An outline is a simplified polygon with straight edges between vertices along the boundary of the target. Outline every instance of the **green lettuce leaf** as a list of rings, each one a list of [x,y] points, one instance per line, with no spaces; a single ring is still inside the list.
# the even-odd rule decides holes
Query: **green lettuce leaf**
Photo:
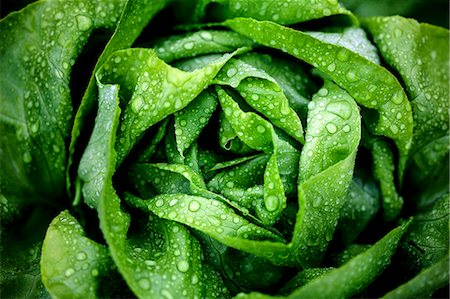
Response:
[[[106,247],[95,242],[86,237],[83,229],[74,217],[67,211],[63,211],[54,219],[48,228],[42,249],[41,264],[42,281],[51,295],[56,298],[96,298],[100,296],[104,296],[109,292],[113,295],[114,287],[114,280],[111,274],[115,268],[112,260]]]
[[[4,220],[17,213],[17,208],[33,201],[51,201],[57,198],[63,198],[64,192],[63,185],[67,160],[66,142],[69,137],[73,118],[73,110],[69,86],[71,69],[93,30],[100,28],[109,28],[115,25],[123,6],[123,1],[80,1],[74,2],[52,1],[40,1],[28,6],[21,11],[12,13],[0,21],[0,35],[3,42],[0,46],[0,77],[1,82],[0,95],[1,101],[0,110],[1,150],[0,154],[2,195],[6,202],[2,201],[3,207],[0,212]]]
[[[201,0],[197,3],[194,15],[195,20],[201,19],[205,14],[208,5],[217,3],[215,14],[224,19],[236,17],[249,17],[261,20],[268,20],[283,24],[290,24],[302,22],[310,20],[338,14],[353,15],[348,11],[339,5],[338,1],[334,0],[321,0],[313,2],[302,0],[297,0],[281,2],[270,0],[260,1],[256,6],[253,1],[243,0]]]
[[[408,228],[409,222],[406,223],[394,229],[376,243],[369,249],[351,259],[341,267],[327,272],[317,278],[312,280],[302,287],[296,290],[287,297],[290,298],[346,298],[356,294],[361,291],[375,279],[390,263],[391,257],[394,253],[401,238]],[[248,294],[240,294],[235,298],[273,298],[270,296],[253,293]]]
[[[411,145],[413,132],[413,120],[410,104],[398,80],[384,68],[343,47],[330,44],[317,39],[306,33],[281,26],[272,22],[255,20],[247,18],[237,18],[225,21],[224,25],[239,33],[252,39],[256,42],[268,47],[278,49],[306,62],[317,68],[328,76],[342,88],[346,90],[362,106],[375,110],[371,115],[369,127],[374,134],[386,136],[394,140],[397,146],[400,155],[399,164],[399,175],[403,173],[406,162]]]

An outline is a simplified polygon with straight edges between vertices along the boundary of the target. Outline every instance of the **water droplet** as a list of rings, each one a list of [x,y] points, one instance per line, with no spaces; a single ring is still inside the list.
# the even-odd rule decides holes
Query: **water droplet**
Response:
[[[93,269],[91,272],[91,275],[95,277],[99,275],[99,271],[97,269]]]
[[[350,128],[351,129],[349,125],[346,125],[341,129],[346,133],[350,132]]]
[[[82,251],[83,252],[79,252],[76,256],[77,260],[81,261],[86,259],[87,258],[87,254],[86,253]]]
[[[395,93],[394,94],[391,98],[391,101],[396,104],[398,104],[398,105],[403,103],[404,98],[403,96],[403,92],[400,90]]]
[[[344,119],[348,119],[350,118],[352,114],[352,110],[348,102],[344,101],[336,101],[329,103],[326,108],[326,110],[334,114],[343,118]]]
[[[55,153],[59,153],[60,151],[60,147],[58,145],[54,144],[52,145],[54,146],[52,146]]]
[[[188,42],[183,46],[186,50],[190,50],[193,49],[194,45],[194,43],[192,42]]]
[[[189,203],[189,207],[188,207],[191,212],[195,212],[199,210],[201,206],[199,202],[195,200],[193,200]]]
[[[230,67],[227,71],[227,76],[231,78],[232,77],[235,75],[236,75],[237,71],[237,69],[233,67]]]
[[[189,269],[189,263],[187,261],[183,260],[182,260],[177,263],[177,269],[181,272],[187,272]]]
[[[200,35],[204,40],[208,40],[209,41],[213,39],[213,38],[210,32],[206,31],[204,31],[200,33]]]
[[[147,290],[150,288],[150,283],[148,279],[144,278],[143,278],[138,281],[138,284],[142,289]]]
[[[162,297],[168,299],[173,299],[173,297],[171,293],[167,290],[162,290],[161,293]]]
[[[158,199],[155,204],[157,207],[160,207],[164,205],[164,200],[162,199]]]
[[[340,49],[342,50],[339,50],[337,54],[335,55],[337,55],[337,59],[340,61],[344,62],[348,60],[349,58],[349,51],[345,49]]]
[[[319,95],[323,97],[327,96],[328,94],[328,89],[324,88],[321,88],[318,92]]]
[[[351,82],[355,82],[359,80],[359,79],[357,75],[354,71],[351,71],[347,72],[346,76],[347,80]]]
[[[144,103],[143,98],[140,96],[138,96],[132,100],[131,106],[132,110],[136,113],[140,110]]]
[[[267,210],[271,212],[275,211],[278,207],[279,203],[279,198],[275,195],[268,195],[265,199],[265,206]]]
[[[256,129],[257,129],[257,132],[262,133],[264,133],[266,130],[264,126],[260,125],[258,125]]]
[[[322,201],[322,199],[319,195],[318,197],[314,199],[312,203],[313,207],[317,208],[318,207],[319,207]]]
[[[326,126],[326,130],[330,133],[332,134],[336,133],[337,129],[336,125],[332,123],[328,123]]]
[[[23,156],[22,157],[24,162],[26,163],[30,163],[32,161],[32,157],[30,152],[26,151],[28,152],[23,153]]]
[[[397,127],[395,124],[392,124],[390,127],[390,129],[393,134],[397,134],[399,131],[398,125]]]
[[[78,15],[76,18],[77,25],[78,29],[82,31],[86,31],[90,29],[91,28],[93,24],[91,19],[83,15]]]
[[[191,281],[191,282],[193,285],[197,284],[199,280],[198,276],[194,273],[192,276]]]
[[[332,72],[336,69],[336,65],[334,63],[330,63],[332,64],[328,65],[327,70],[328,68],[328,71]]]
[[[152,267],[152,266],[156,266],[157,263],[153,260],[145,260],[144,262],[147,266]]]
[[[31,127],[31,132],[33,133],[37,133],[39,129],[39,122],[35,122]]]
[[[69,268],[64,272],[66,273],[64,273],[66,277],[69,277],[75,273],[75,270],[73,268]]]

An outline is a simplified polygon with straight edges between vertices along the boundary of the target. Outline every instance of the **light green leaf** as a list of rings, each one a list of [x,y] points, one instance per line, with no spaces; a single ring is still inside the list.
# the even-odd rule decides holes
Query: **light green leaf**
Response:
[[[126,0],[126,4],[123,10],[120,9],[121,14],[113,35],[98,59],[96,64],[90,75],[91,76],[89,82],[78,109],[76,113],[71,133],[71,139],[69,147],[69,155],[67,169],[67,189],[70,190],[71,183],[70,172],[73,163],[76,163],[74,156],[79,140],[80,135],[86,128],[86,120],[93,110],[96,104],[95,100],[97,95],[96,80],[94,77],[99,69],[106,61],[111,54],[118,50],[129,48],[139,36],[144,28],[153,17],[169,3],[169,0],[134,0],[132,1]],[[91,9],[99,11],[100,15],[109,16],[103,10],[98,8]]]
[[[154,47],[154,49],[159,58],[163,60],[167,63],[170,63],[177,60],[189,58],[206,54],[232,52],[243,47],[250,47],[254,44],[251,40],[234,32],[214,30],[201,30],[196,32],[175,36],[171,36],[165,39],[158,41]]]
[[[313,98],[309,105],[308,125],[305,139],[306,143],[300,155],[298,185],[298,198],[299,208],[293,236],[293,247],[298,249],[295,253],[297,262],[305,267],[319,264],[328,245],[331,240],[340,215],[340,211],[345,202],[345,197],[352,178],[357,148],[359,144],[361,133],[361,127],[358,107],[350,95],[333,83],[326,81],[324,86]]]
[[[221,286],[221,279],[206,265],[202,265],[202,254],[198,242],[192,237],[187,229],[175,223],[165,221],[153,217],[133,218],[141,229],[137,231],[130,229],[131,215],[122,207],[120,199],[113,187],[112,178],[116,168],[115,137],[119,124],[119,100],[117,96],[117,86],[113,85],[104,85],[99,83],[100,88],[106,88],[110,92],[100,92],[99,104],[100,108],[96,121],[108,120],[110,125],[106,126],[99,125],[94,130],[88,145],[87,157],[93,157],[88,151],[96,151],[105,153],[104,168],[96,168],[97,174],[102,179],[85,181],[86,189],[99,191],[86,193],[86,201],[96,203],[101,228],[112,258],[131,290],[140,298],[152,298],[161,296],[186,297],[205,297],[206,295],[214,297],[227,297],[226,291]],[[97,161],[85,158],[81,167],[93,167],[97,166]],[[109,142],[97,143],[99,137],[106,138]],[[170,280],[166,279],[167,275],[171,276]],[[173,248],[174,244],[178,247]]]
[[[184,108],[203,91],[221,68],[232,55],[226,54],[215,62],[201,69],[191,72],[185,72],[170,66],[165,63],[156,56],[155,52],[149,49],[129,49],[118,51],[111,55],[98,71],[97,76],[101,84],[113,83],[121,86],[121,97],[128,101],[123,113],[117,138],[118,142],[116,147],[119,164],[126,156],[148,128],[171,114]]]
[[[286,205],[286,198],[278,169],[277,159],[278,151],[279,145],[281,141],[277,136],[271,123],[270,123],[255,113],[251,112],[244,112],[234,100],[221,87],[216,88],[219,97],[219,101],[227,119],[238,136],[245,144],[254,149],[262,151],[272,154],[265,168],[264,175],[264,203],[260,201],[256,204],[256,212],[259,219],[266,225],[271,225],[277,221]],[[259,133],[256,136],[252,133],[255,131]]]
[[[309,298],[348,298],[364,289],[389,265],[391,258],[394,253],[401,238],[407,229],[409,222],[406,223],[394,229],[376,243],[369,249],[353,258],[342,266],[323,274],[317,278],[312,280],[302,287],[296,290],[287,297],[292,299]],[[254,292],[249,294],[240,294],[235,298],[272,298],[272,297]]]
[[[194,141],[198,138],[201,132],[205,127],[217,107],[218,101],[216,94],[210,90],[205,90],[198,95],[194,100],[183,109],[175,113],[175,133],[177,148],[180,154],[183,155],[184,151],[192,145]]]
[[[319,40],[306,33],[281,26],[272,22],[241,18],[231,19],[223,23],[235,31],[251,38],[256,42],[268,47],[279,49],[314,66],[327,75],[335,82],[349,93],[359,104],[377,111],[377,115],[371,115],[369,127],[374,134],[386,136],[394,140],[398,148],[400,156],[399,165],[399,175],[403,173],[407,157],[411,146],[413,129],[413,122],[410,104],[400,84],[394,76],[384,68],[343,47],[330,44]]]
[[[292,24],[325,17],[327,16],[341,14],[352,16],[351,12],[340,6],[337,0],[320,0],[313,2],[305,0],[295,0],[282,2],[270,0],[259,1],[257,6],[254,2],[247,0],[202,0],[198,1],[194,17],[196,21],[204,17],[208,5],[212,3],[217,3],[215,14],[221,16],[221,19],[237,17],[249,17],[261,20],[268,20],[283,24]]]
[[[412,154],[426,144],[449,133],[449,116],[448,112],[450,103],[447,99],[449,98],[449,70],[450,64],[449,33],[446,29],[404,18],[399,16],[394,17],[375,17],[364,20],[364,26],[372,35],[383,57],[400,75],[405,84],[408,95],[410,99],[415,123]]]
[[[42,280],[47,289],[54,298],[97,298],[100,294],[100,287],[111,290],[114,289],[113,285],[106,284],[104,278],[108,277],[111,278],[111,273],[114,268],[114,264],[106,247],[95,242],[86,237],[83,229],[74,217],[67,211],[63,211],[54,219],[48,228],[42,249],[41,266]]]

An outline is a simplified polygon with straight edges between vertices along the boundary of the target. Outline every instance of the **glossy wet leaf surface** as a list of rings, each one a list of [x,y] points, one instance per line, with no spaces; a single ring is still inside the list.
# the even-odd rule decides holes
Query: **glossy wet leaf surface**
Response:
[[[448,297],[448,165],[449,155],[448,96],[448,30],[397,16],[359,19],[336,0],[288,1],[212,0],[180,1],[155,0],[76,1],[72,2],[40,0],[1,19],[0,138],[0,263],[0,284],[2,297],[39,298],[301,298]]]

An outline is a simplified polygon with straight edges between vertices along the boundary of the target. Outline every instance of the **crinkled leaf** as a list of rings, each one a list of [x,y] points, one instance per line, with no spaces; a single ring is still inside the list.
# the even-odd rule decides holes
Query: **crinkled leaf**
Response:
[[[378,114],[370,122],[370,130],[376,134],[387,136],[395,141],[400,154],[399,173],[402,175],[411,144],[413,129],[413,122],[410,104],[400,84],[394,76],[384,68],[343,47],[330,44],[319,40],[306,33],[281,26],[271,22],[241,18],[231,19],[223,23],[235,31],[251,38],[256,42],[268,47],[279,49],[314,66],[327,75],[335,82],[344,89],[361,105],[376,110]]]
[[[69,155],[67,171],[67,183],[68,189],[70,189],[71,181],[69,170],[74,162],[74,156],[80,135],[86,127],[86,120],[96,105],[95,99],[97,94],[96,81],[94,77],[102,64],[105,63],[109,56],[117,50],[129,48],[135,41],[149,21],[162,9],[169,3],[169,0],[157,0],[153,1],[147,0],[139,0],[129,1],[127,0],[124,9],[119,11],[121,14],[113,35],[99,57],[95,66],[91,73],[89,82],[78,109],[75,117],[71,133],[71,139],[69,149]],[[103,9],[96,8],[101,15],[108,16]]]
[[[192,72],[185,72],[170,66],[165,63],[156,56],[155,52],[149,49],[129,49],[114,52],[101,67],[97,74],[98,80],[104,84],[111,82],[120,85],[123,97],[128,101],[124,109],[117,138],[117,150],[119,163],[123,160],[146,130],[169,115],[187,106],[210,82],[221,68],[232,55],[227,54],[203,68]]]
[[[399,216],[403,206],[403,199],[397,190],[395,176],[394,154],[392,149],[386,140],[382,138],[373,136],[366,132],[363,136],[363,144],[370,149],[372,156],[372,169],[374,178],[379,184],[383,214],[383,219],[386,221],[391,221],[395,219]]]
[[[306,72],[304,66],[299,63],[282,56],[278,56],[265,54],[261,54],[256,52],[251,52],[240,57],[240,59],[246,63],[251,65],[258,69],[262,70],[275,80],[282,89],[284,94],[289,101],[289,106],[301,116],[302,120],[306,119],[307,111],[307,106],[312,95],[317,89],[317,88],[314,82]]]
[[[116,154],[114,148],[114,138],[119,125],[119,100],[116,92],[111,92],[100,93],[99,106],[106,106],[106,109],[99,109],[98,121],[103,119],[103,114],[108,114],[107,119],[111,120],[111,126],[107,128],[99,125],[94,130],[88,145],[89,151],[97,151],[106,153],[106,169],[97,169],[97,173],[102,179],[84,182],[88,189],[96,189],[99,193],[89,193],[85,195],[95,198],[86,198],[87,202],[97,202],[97,209],[100,221],[100,226],[112,257],[120,272],[131,289],[140,298],[152,298],[162,296],[191,296],[203,297],[207,295],[213,297],[226,296],[226,290],[222,289],[220,278],[206,265],[202,265],[202,254],[198,242],[192,237],[187,229],[175,223],[165,221],[152,217],[136,218],[138,230],[130,229],[131,215],[122,208],[120,199],[113,187],[112,180],[116,165]],[[98,137],[106,135],[111,142],[97,143]],[[84,158],[83,162],[91,166],[95,166],[98,161]],[[118,87],[114,85],[103,85],[99,83],[100,88],[106,88],[114,91]],[[170,275],[170,280],[165,278]]]
[[[264,175],[264,204],[260,201],[257,203],[256,212],[258,216],[264,224],[270,225],[276,222],[281,215],[281,213],[286,206],[286,198],[279,173],[277,162],[278,149],[281,141],[277,136],[271,123],[270,123],[255,113],[251,112],[244,112],[234,100],[221,88],[217,87],[220,104],[225,113],[225,116],[230,123],[239,138],[246,144],[253,149],[262,151],[272,154],[265,168]],[[258,135],[251,134],[256,130]]]
[[[314,298],[323,297],[344,298],[349,297],[361,291],[375,279],[389,264],[392,256],[395,251],[400,240],[407,229],[409,222],[407,222],[388,233],[388,234],[366,251],[356,256],[339,268],[331,271],[305,285],[305,286],[292,293],[290,297],[295,298]]]
[[[106,181],[105,175],[110,171],[111,161],[115,158],[109,148],[115,144],[115,135],[102,133],[111,130],[115,130],[117,125],[120,113],[120,109],[113,105],[115,100],[118,99],[119,89],[117,85],[105,85],[99,84],[99,97],[100,101],[96,120],[93,133],[89,142],[80,161],[80,165],[78,169],[78,177],[84,182],[82,189],[85,203],[92,208],[97,208],[98,204],[97,200]]]
[[[431,266],[445,256],[449,251],[449,195],[445,194],[432,207],[425,211],[416,215],[414,220],[400,247],[403,256],[402,260],[405,267],[411,272],[416,273],[421,270]]]
[[[300,118],[290,106],[289,101],[276,81],[265,72],[239,59],[231,59],[218,74],[215,80],[216,84],[226,84],[234,87],[251,107],[266,117],[276,126],[282,129],[291,136],[301,143],[304,143],[303,130],[302,124]]]
[[[202,197],[183,194],[163,194],[144,201],[130,195],[128,196],[127,201],[131,204],[142,209],[150,211],[158,216],[162,218],[176,221],[182,223],[199,230],[216,239],[228,246],[261,256],[268,257],[273,257],[273,252],[262,250],[261,246],[267,246],[269,249],[272,244],[275,247],[284,243],[283,238],[269,230],[258,226],[248,221],[244,218],[236,214],[231,208],[219,201]]]
[[[411,102],[415,124],[413,142],[413,153],[424,145],[449,133],[449,101],[444,99],[449,99],[449,68],[450,64],[449,53],[449,30],[397,16],[394,17],[375,17],[364,20],[364,25],[372,35],[383,57],[400,75],[405,84],[407,92]]]
[[[324,42],[332,44],[346,48],[359,55],[376,64],[380,64],[380,61],[376,47],[370,42],[364,30],[358,27],[350,27],[342,30],[342,32],[325,32],[315,31],[307,32],[309,35]]]

